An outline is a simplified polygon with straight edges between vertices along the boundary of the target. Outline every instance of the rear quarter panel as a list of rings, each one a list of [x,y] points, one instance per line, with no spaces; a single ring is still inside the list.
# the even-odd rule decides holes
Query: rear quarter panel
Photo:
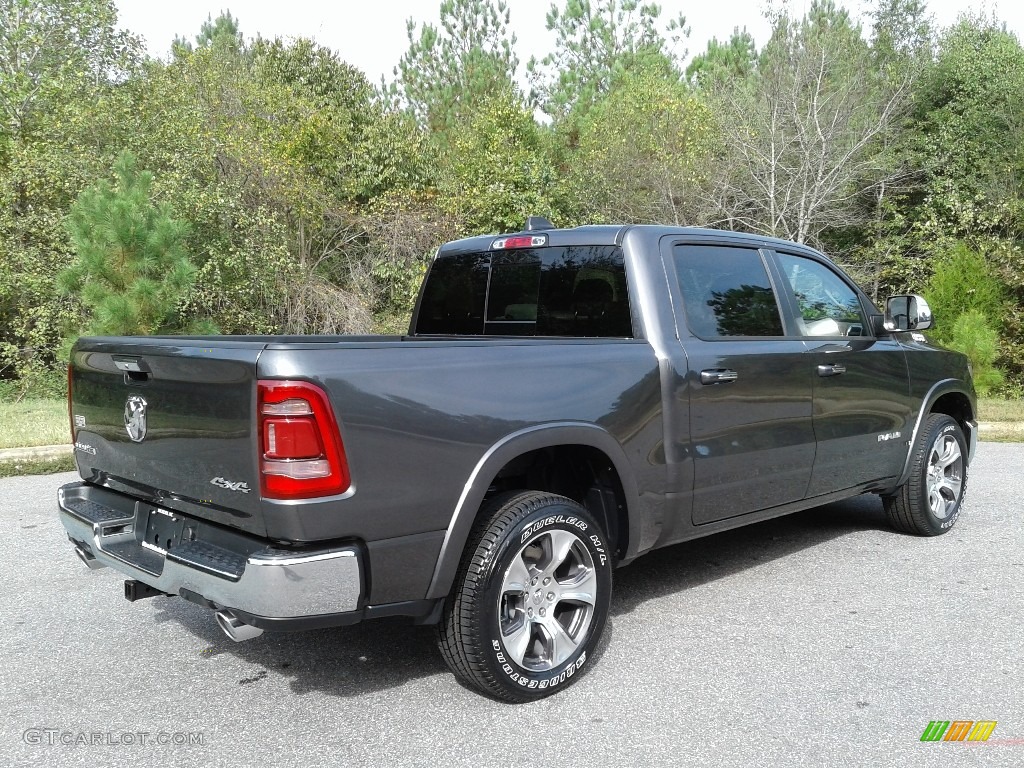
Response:
[[[297,542],[353,536],[369,541],[445,530],[475,468],[490,448],[510,434],[546,423],[573,421],[592,423],[609,432],[622,447],[641,487],[661,492],[664,482],[659,366],[648,343],[634,340],[410,341],[387,344],[342,344],[330,352],[324,346],[268,348],[259,361],[259,378],[308,379],[322,386],[328,393],[338,419],[354,485],[347,496],[294,505],[263,501],[269,535]]]

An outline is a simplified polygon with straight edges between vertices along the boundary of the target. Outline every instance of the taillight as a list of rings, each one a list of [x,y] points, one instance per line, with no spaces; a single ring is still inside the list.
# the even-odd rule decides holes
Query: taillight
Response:
[[[308,382],[294,381],[260,380],[258,384],[258,419],[261,489],[263,497],[275,499],[297,499],[333,495],[345,492],[350,487],[350,477],[343,445],[335,417],[323,390]]]

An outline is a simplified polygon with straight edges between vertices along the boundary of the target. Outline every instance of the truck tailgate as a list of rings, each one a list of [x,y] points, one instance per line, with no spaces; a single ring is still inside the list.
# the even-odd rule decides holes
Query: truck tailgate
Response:
[[[83,338],[75,346],[70,374],[70,411],[75,434],[75,456],[82,479],[182,512],[259,535],[266,535],[261,510],[255,429],[256,365],[265,344],[264,340],[158,337]]]

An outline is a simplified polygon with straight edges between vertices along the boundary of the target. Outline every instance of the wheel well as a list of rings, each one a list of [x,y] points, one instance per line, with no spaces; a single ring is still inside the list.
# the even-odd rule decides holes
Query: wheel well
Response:
[[[618,560],[623,558],[628,544],[628,514],[625,496],[620,478],[612,461],[599,449],[585,445],[561,445],[538,449],[525,453],[508,462],[496,475],[487,492],[487,498],[499,492],[515,490],[528,490],[545,491],[565,496],[584,506],[603,526]]]
[[[953,392],[945,394],[938,398],[931,408],[931,413],[940,413],[948,415],[955,419],[966,432],[966,422],[972,420],[974,416],[969,399],[962,393]]]

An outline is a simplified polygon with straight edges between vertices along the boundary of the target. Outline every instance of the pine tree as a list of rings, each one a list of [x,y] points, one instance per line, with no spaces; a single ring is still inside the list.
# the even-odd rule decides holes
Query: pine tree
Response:
[[[179,331],[183,325],[175,313],[179,300],[194,284],[196,271],[183,248],[188,225],[174,217],[168,205],[155,205],[151,198],[152,173],[138,170],[135,157],[124,151],[115,164],[115,184],[103,180],[83,192],[70,211],[68,225],[76,257],[73,265],[59,276],[59,284],[64,291],[78,295],[91,313],[85,331],[92,335],[135,335]]]

